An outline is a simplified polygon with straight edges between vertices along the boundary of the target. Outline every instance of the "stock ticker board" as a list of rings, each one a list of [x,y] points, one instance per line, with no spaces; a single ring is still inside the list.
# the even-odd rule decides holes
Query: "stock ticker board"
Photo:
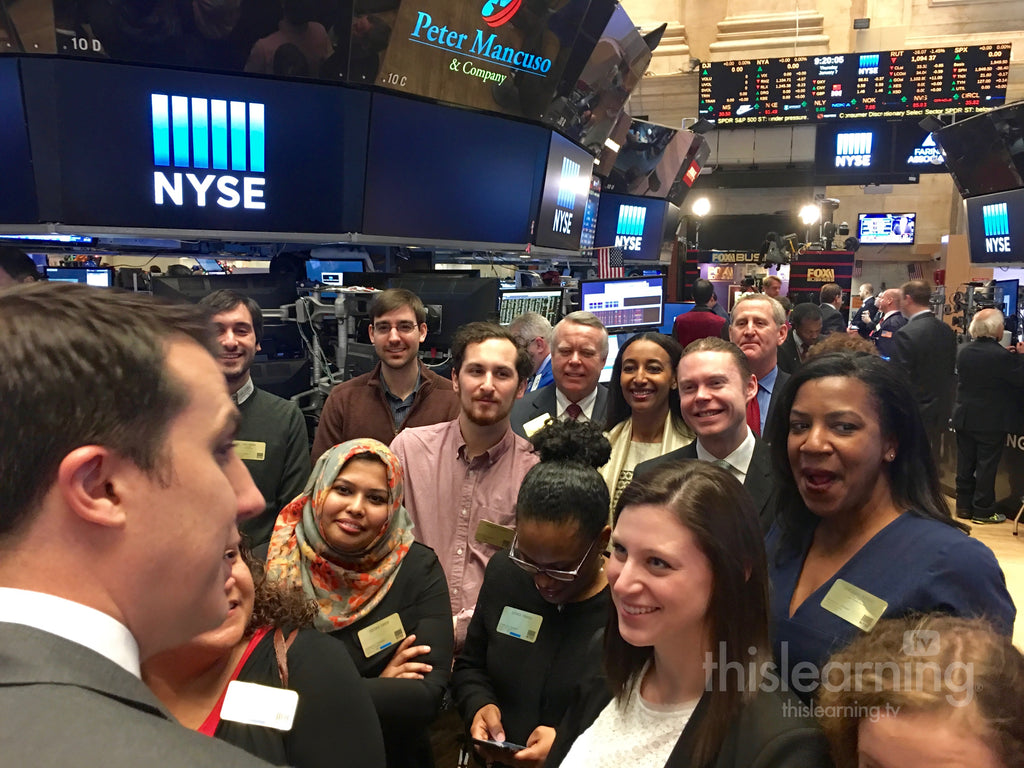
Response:
[[[810,122],[843,118],[901,118],[946,113],[972,114],[1004,105],[1010,64],[1011,43],[998,44],[765,59],[748,59],[702,64],[700,77],[699,116],[722,126]]]

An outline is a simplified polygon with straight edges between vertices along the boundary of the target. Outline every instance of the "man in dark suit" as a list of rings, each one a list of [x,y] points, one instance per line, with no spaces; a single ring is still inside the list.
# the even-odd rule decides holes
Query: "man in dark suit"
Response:
[[[841,312],[843,297],[841,287],[835,283],[826,283],[820,288],[819,299],[823,321],[822,325],[821,336],[824,337],[834,332],[843,332],[846,327],[846,322]]]
[[[859,292],[862,302],[859,310],[855,313],[851,310],[850,326],[854,328],[864,338],[868,338],[870,332],[879,321],[880,315],[873,292],[873,286],[869,283],[862,283],[859,288]]]
[[[554,383],[527,394],[516,402],[511,413],[511,425],[514,432],[528,438],[545,424],[548,418],[563,420],[569,419],[593,421],[603,425],[608,396],[607,390],[598,383],[608,355],[608,335],[601,321],[590,312],[577,311],[569,314],[556,325],[553,333],[552,368]]]
[[[952,410],[956,356],[956,342],[953,330],[936,317],[929,308],[931,289],[924,280],[912,280],[901,286],[901,311],[908,321],[906,325],[894,334],[891,361],[901,369],[914,392],[931,446],[932,453],[937,462],[940,454],[941,436],[947,425]]]
[[[995,479],[1007,433],[1024,431],[1024,411],[1020,408],[1024,396],[1024,343],[1017,343],[1015,355],[1000,346],[1004,328],[1004,317],[998,309],[983,309],[976,313],[969,326],[972,341],[960,349],[957,359],[958,382],[953,417],[957,446],[956,497],[957,517],[970,518],[976,523],[1001,523],[1006,517],[995,510]]]
[[[819,307],[810,302],[806,302],[796,305],[790,315],[790,330],[785,339],[779,348],[778,357],[778,365],[781,370],[789,374],[793,373],[799,368],[806,356],[811,346],[818,341],[822,327],[822,315]]]
[[[0,672],[0,738],[4,764],[51,766],[252,766],[264,764],[241,751],[180,726],[139,679],[140,661],[221,624],[227,615],[230,564],[224,553],[238,544],[237,520],[261,512],[265,502],[232,446],[239,417],[215,358],[219,351],[208,314],[194,306],[162,306],[135,294],[110,293],[85,286],[43,283],[6,290],[0,296],[0,451]]]
[[[733,344],[717,338],[705,338],[693,342],[685,349],[676,373],[682,416],[698,437],[689,445],[638,465],[633,475],[637,477],[665,463],[683,459],[697,459],[715,462],[732,472],[743,484],[755,502],[762,528],[766,533],[774,519],[774,500],[775,486],[771,470],[770,450],[767,444],[757,439],[746,422],[747,403],[756,396],[757,382],[743,353]]]
[[[875,344],[881,356],[890,360],[895,346],[893,339],[896,332],[901,328],[906,325],[907,321],[900,310],[901,292],[897,287],[884,291],[877,301],[877,307],[879,311],[877,324],[869,332],[869,337]]]
[[[742,350],[747,359],[751,372],[757,377],[758,389],[756,398],[748,404],[747,421],[755,435],[759,437],[769,432],[768,425],[772,421],[779,396],[790,375],[778,368],[778,349],[787,336],[788,328],[785,322],[785,312],[778,300],[759,294],[750,294],[739,298],[734,306],[729,332],[730,340]]]
[[[709,280],[697,279],[694,283],[692,291],[695,305],[691,310],[676,317],[673,326],[673,335],[684,349],[690,342],[700,338],[712,336],[719,337],[726,322],[724,318],[712,311],[708,304],[714,295],[714,289]]]

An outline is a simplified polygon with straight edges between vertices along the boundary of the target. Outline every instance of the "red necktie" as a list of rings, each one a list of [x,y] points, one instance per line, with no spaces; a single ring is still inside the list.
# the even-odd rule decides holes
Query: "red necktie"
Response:
[[[567,406],[566,411],[567,416],[568,415],[569,419],[575,421],[582,413],[582,408],[576,403],[572,402]]]
[[[746,411],[746,420],[748,425],[756,436],[761,437],[761,427],[760,408],[756,394],[747,404]]]

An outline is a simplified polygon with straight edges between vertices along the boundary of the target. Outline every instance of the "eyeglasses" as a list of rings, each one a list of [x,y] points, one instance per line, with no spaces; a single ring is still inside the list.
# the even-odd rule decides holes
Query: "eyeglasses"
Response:
[[[409,335],[418,329],[417,324],[410,321],[402,321],[394,325],[386,322],[378,322],[373,324],[373,329],[375,334],[384,335],[390,334],[391,330],[396,329],[402,335]]]
[[[518,533],[513,538],[509,553],[509,559],[522,570],[532,575],[543,574],[552,579],[563,582],[572,582],[579,576],[579,572],[593,550],[598,539],[594,540],[577,566],[571,570],[560,570],[543,568],[522,559],[518,551]]]

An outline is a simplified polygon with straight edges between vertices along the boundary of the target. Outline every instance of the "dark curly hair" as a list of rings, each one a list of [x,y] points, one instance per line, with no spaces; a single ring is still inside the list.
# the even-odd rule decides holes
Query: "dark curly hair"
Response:
[[[550,423],[532,436],[532,442],[542,461],[528,471],[520,488],[516,506],[517,518],[562,524],[576,522],[583,537],[595,538],[607,524],[610,499],[606,483],[597,471],[610,457],[611,447],[598,425],[591,422],[556,421]]]
[[[243,541],[239,548],[240,555],[252,574],[255,590],[253,612],[246,628],[245,636],[249,638],[256,630],[267,626],[289,630],[312,626],[313,620],[319,612],[317,602],[307,597],[300,587],[289,588],[269,579],[266,574],[265,563],[256,558],[247,542]]]

